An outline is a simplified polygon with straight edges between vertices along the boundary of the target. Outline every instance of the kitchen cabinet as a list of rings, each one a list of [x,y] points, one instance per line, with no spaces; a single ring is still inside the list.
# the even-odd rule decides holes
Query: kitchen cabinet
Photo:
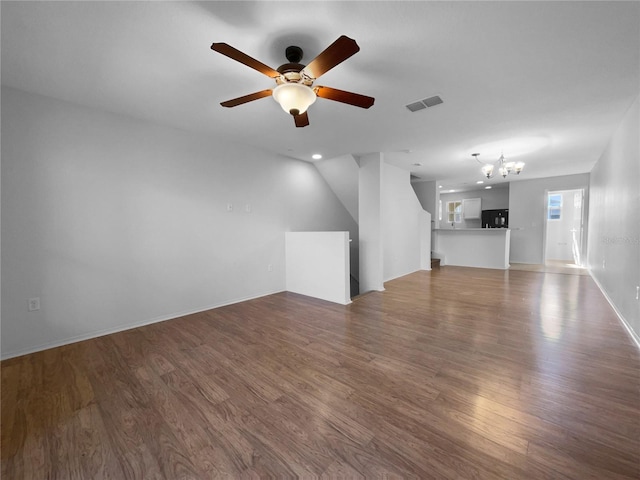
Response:
[[[470,198],[468,199],[463,199],[463,215],[465,220],[474,219],[481,219],[481,198]]]

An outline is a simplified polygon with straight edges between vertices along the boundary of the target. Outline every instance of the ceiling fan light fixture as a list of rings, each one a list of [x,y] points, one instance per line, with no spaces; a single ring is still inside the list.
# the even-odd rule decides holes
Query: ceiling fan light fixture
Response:
[[[303,84],[297,83],[284,83],[273,89],[272,95],[275,101],[282,107],[285,112],[295,116],[302,114],[315,102],[317,97],[312,88]]]
[[[316,86],[312,88],[314,82],[322,75],[349,58],[360,50],[355,40],[342,35],[305,66],[298,63],[302,58],[303,54],[302,48],[295,46],[287,47],[285,53],[289,63],[281,65],[278,69],[274,69],[239,50],[223,42],[214,42],[211,46],[212,50],[249,67],[265,75],[275,81],[277,85],[274,89],[266,89],[226,101],[220,103],[222,107],[234,107],[263,98],[270,96],[282,107],[285,112],[292,115],[297,128],[310,125],[307,110],[315,101],[317,97],[367,109],[374,105],[375,99],[368,96],[324,86]]]

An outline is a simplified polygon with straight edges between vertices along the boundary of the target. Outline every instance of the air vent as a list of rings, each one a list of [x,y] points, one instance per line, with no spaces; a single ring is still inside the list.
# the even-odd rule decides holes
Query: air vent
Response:
[[[421,101],[428,107],[432,107],[436,105],[441,104],[443,103],[442,99],[438,96],[434,96],[423,100]]]
[[[407,105],[406,104],[406,108],[412,112],[414,112],[425,109],[428,107],[432,107],[443,103],[443,100],[438,96],[433,96]]]
[[[412,103],[408,105],[406,105],[406,108],[410,110],[411,112],[415,112],[427,108],[422,102],[418,101],[419,102]]]

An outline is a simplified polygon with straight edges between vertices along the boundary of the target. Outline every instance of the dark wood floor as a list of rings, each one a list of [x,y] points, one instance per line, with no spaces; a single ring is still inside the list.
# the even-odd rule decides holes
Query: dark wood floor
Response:
[[[544,273],[443,267],[438,270],[417,273],[386,283],[387,291],[364,295],[347,307],[286,293],[275,295],[2,362],[2,479],[123,479],[280,478],[561,479],[639,479],[640,473],[640,355],[590,277]]]

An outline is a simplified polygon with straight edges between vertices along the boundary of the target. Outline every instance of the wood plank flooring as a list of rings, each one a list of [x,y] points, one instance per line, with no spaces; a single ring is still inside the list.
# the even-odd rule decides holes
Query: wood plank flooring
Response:
[[[386,283],[386,291],[366,294],[346,307],[286,292],[2,362],[2,480],[21,479],[389,478],[452,479],[640,479],[640,354],[590,277],[521,271],[486,270],[447,266],[428,272],[420,272]]]
[[[567,261],[549,260],[544,264],[527,264],[511,263],[509,269],[510,271],[517,270],[521,270],[546,273],[552,273],[576,275],[582,275],[589,276],[590,274],[587,268],[581,267]]]

